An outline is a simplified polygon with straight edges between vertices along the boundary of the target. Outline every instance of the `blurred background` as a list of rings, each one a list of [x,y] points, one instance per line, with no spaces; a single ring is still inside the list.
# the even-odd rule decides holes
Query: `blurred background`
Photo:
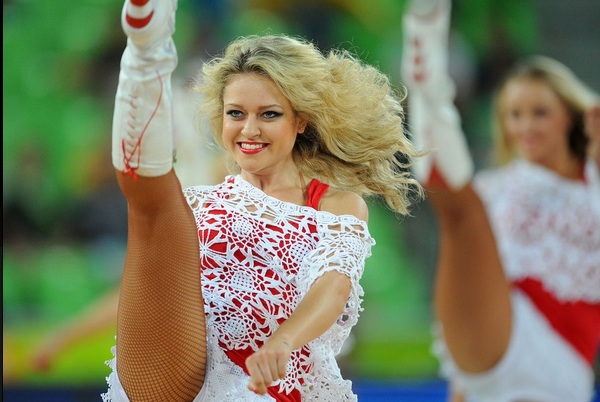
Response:
[[[114,178],[110,155],[110,135],[119,61],[126,42],[120,26],[122,0],[3,0],[3,392],[5,401],[100,401],[109,370],[104,362],[110,358],[115,332],[113,310],[126,246],[126,205]],[[345,376],[353,380],[360,401],[444,401],[447,385],[437,377],[437,364],[430,351],[431,289],[436,253],[437,226],[426,203],[415,205],[412,216],[400,219],[375,200],[370,202],[370,229],[377,242],[363,275],[364,309],[352,339],[340,361]],[[184,185],[211,183],[219,178],[218,156],[204,149],[193,124],[187,89],[203,59],[218,54],[230,40],[240,35],[282,32],[311,39],[324,51],[333,46],[348,48],[389,75],[395,85],[400,86],[400,61],[402,53],[402,16],[407,0],[180,0],[175,38],[181,60],[174,80],[181,96],[180,157],[176,166]],[[490,96],[507,68],[522,55],[538,53],[554,57],[566,64],[596,91],[600,91],[600,0],[454,0],[451,45],[451,71],[458,84],[457,104],[463,117],[463,124],[478,168],[489,164],[491,145],[489,121]]]

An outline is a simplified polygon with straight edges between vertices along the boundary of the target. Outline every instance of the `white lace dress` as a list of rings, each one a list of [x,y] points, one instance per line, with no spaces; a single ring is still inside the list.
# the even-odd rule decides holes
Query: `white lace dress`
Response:
[[[593,391],[593,372],[589,360],[591,356],[584,357],[583,351],[598,348],[600,313],[600,182],[596,166],[590,161],[586,166],[586,182],[567,180],[542,167],[519,160],[499,169],[479,173],[475,180],[475,186],[486,207],[497,242],[499,253],[507,275],[513,284],[539,283],[541,291],[549,294],[558,308],[544,308],[534,302],[536,296],[528,293],[529,289],[516,286],[513,295],[514,320],[511,341],[507,352],[498,365],[488,372],[480,375],[473,375],[459,371],[441,341],[434,343],[434,351],[441,359],[443,375],[451,379],[457,387],[478,396],[474,401],[510,402],[516,400],[590,402]],[[559,310],[565,307],[572,313],[579,314],[583,308],[596,323],[588,338],[587,348],[574,346],[584,335],[581,331],[568,340],[568,328],[562,333],[555,329],[560,326]]]
[[[184,194],[195,216],[199,236],[208,343],[208,358],[205,384],[194,401],[229,402],[274,401],[274,397],[257,395],[247,389],[248,375],[228,357],[231,350],[251,352],[257,350],[292,312],[314,282],[325,273],[335,270],[348,276],[352,282],[352,290],[344,311],[335,324],[321,336],[293,353],[288,365],[287,376],[274,384],[280,393],[299,392],[303,401],[336,402],[357,400],[349,381],[342,378],[335,358],[358,319],[363,292],[359,283],[366,259],[371,255],[371,248],[375,243],[368,231],[366,223],[350,215],[337,216],[330,213],[281,201],[269,196],[238,176],[231,176],[223,183],[216,186],[198,186],[185,189]],[[113,370],[108,379],[111,393],[124,395],[115,371],[116,365],[114,361],[110,363]]]

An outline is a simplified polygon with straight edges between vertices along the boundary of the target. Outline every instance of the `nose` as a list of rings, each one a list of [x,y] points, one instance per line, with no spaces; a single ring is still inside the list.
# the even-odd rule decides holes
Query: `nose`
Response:
[[[242,128],[241,134],[246,137],[248,138],[252,138],[257,136],[260,135],[260,129],[256,120],[256,118],[249,116],[246,120],[243,127]]]
[[[533,121],[531,117],[525,116],[511,116],[506,120],[507,128],[514,133],[518,133],[523,134],[528,133],[532,129],[533,125]]]
[[[520,132],[524,133],[528,133],[532,131],[534,129],[535,125],[535,119],[531,117],[524,117],[519,123],[519,128]]]

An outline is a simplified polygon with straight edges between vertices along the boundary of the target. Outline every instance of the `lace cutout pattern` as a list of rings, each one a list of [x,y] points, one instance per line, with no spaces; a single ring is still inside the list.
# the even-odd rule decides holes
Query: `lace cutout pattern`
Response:
[[[117,360],[116,346],[112,346],[111,351],[113,358],[104,363],[111,369],[111,373],[106,377],[106,381],[108,386],[107,392],[102,394],[101,395],[103,402],[130,402],[121,383],[120,382],[117,371]]]
[[[106,381],[108,386],[107,392],[101,394],[102,400],[104,402],[129,402],[127,398],[120,398],[120,391],[124,392],[121,386],[116,373],[116,347],[112,346],[111,351],[113,358],[104,363],[111,369],[111,373],[106,377]]]
[[[240,401],[247,402],[272,402],[276,400],[268,395],[259,395],[249,391],[247,387],[249,378],[242,369],[232,362],[218,345],[218,341],[212,332],[210,327],[208,327],[207,344],[207,366],[205,382],[203,387],[198,396],[193,402],[236,402]]]
[[[280,391],[288,393],[294,389],[300,389],[304,400],[334,401],[354,400],[349,381],[342,380],[335,358],[358,318],[363,291],[359,283],[364,267],[365,259],[370,256],[374,242],[364,222],[350,215],[337,216],[330,213],[281,201],[269,196],[237,175],[216,186],[199,186],[186,189],[184,193],[195,215],[199,237],[207,327],[213,329],[218,343],[228,350],[259,349],[284,320],[288,318],[314,281],[327,272],[335,270],[348,276],[352,282],[352,290],[344,312],[335,325],[320,337],[294,352],[288,367],[288,375],[279,384]]]
[[[593,187],[583,182],[577,182],[564,179],[541,167],[519,160],[499,170],[481,173],[476,178],[476,187],[486,205],[499,246],[499,251],[507,274],[513,280],[531,277],[541,280],[546,288],[563,302],[580,300],[593,303],[600,301],[600,211],[592,206],[597,199]]]

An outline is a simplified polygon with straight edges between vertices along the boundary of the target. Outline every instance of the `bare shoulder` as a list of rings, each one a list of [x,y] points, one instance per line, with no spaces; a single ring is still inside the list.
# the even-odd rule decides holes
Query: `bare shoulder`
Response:
[[[356,193],[335,189],[330,187],[321,200],[319,207],[320,210],[327,211],[336,215],[352,215],[361,220],[368,222],[368,208],[364,199]]]

